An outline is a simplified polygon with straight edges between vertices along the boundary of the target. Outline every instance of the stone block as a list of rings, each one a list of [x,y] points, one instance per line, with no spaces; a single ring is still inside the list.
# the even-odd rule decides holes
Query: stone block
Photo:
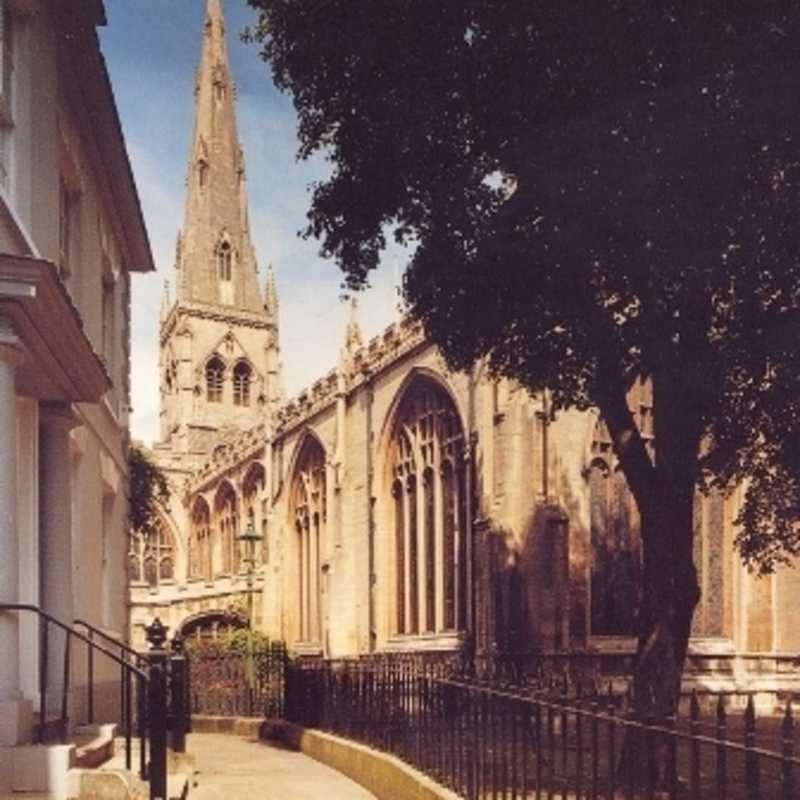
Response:
[[[7,747],[0,747],[0,793],[7,793],[11,791],[13,767],[13,748]]]
[[[66,797],[68,793],[68,773],[75,761],[75,746],[71,744],[63,745],[31,745],[14,748],[12,752],[13,765],[12,774],[12,789],[17,792],[50,792],[59,797]]]
[[[0,701],[0,746],[11,746],[31,743],[33,724],[32,703],[28,700],[12,700],[10,701]]]

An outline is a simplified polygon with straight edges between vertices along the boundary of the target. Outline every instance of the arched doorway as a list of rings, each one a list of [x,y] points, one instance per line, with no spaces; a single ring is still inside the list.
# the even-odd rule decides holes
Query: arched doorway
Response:
[[[220,640],[225,635],[236,630],[246,629],[248,626],[246,616],[237,611],[231,610],[209,610],[191,616],[182,622],[178,631],[184,640],[193,641],[204,644]]]

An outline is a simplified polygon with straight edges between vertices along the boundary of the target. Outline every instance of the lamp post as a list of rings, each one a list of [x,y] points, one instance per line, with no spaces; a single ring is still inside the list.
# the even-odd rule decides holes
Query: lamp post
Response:
[[[256,562],[255,551],[257,543],[261,542],[263,537],[255,528],[252,508],[249,514],[246,528],[239,534],[238,539],[244,546],[244,555],[242,559],[246,566],[246,583],[248,618],[247,651],[247,661],[246,665],[248,688],[250,692],[250,700],[252,704],[252,691],[254,683],[253,656],[253,590],[255,566]]]

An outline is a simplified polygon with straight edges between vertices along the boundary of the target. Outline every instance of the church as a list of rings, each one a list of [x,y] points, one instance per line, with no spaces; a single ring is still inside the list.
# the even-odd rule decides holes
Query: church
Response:
[[[130,536],[130,600],[132,640],[141,645],[145,621],[155,617],[187,636],[208,637],[250,623],[271,638],[284,641],[294,655],[338,658],[378,652],[470,653],[477,659],[546,657],[607,660],[609,673],[627,668],[634,651],[641,555],[637,509],[618,467],[604,423],[591,410],[551,414],[547,393],[532,395],[509,381],[492,379],[480,362],[468,373],[452,374],[419,325],[406,319],[364,342],[354,313],[342,334],[341,356],[328,372],[293,399],[282,396],[278,297],[271,267],[261,286],[249,228],[244,159],[236,128],[235,101],[220,0],[208,0],[195,93],[195,114],[183,227],[175,249],[175,297],[165,294],[160,321],[160,437],[152,456],[169,478],[172,494],[155,538]],[[740,493],[696,497],[695,558],[702,594],[695,616],[686,680],[689,685],[715,691],[796,689],[800,633],[789,611],[800,604],[800,571],[787,567],[761,579],[744,569],[733,545]],[[628,399],[642,432],[652,442],[652,398],[646,382],[633,385]]]

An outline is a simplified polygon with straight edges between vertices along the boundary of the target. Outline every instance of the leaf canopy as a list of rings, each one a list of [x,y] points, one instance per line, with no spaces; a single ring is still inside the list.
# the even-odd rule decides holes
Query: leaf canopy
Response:
[[[159,505],[164,506],[169,502],[170,492],[166,477],[145,449],[133,444],[129,449],[128,460],[130,485],[129,508],[129,520],[132,530],[148,536],[154,532]]]
[[[298,113],[301,159],[322,151],[333,165],[332,177],[314,187],[306,234],[320,239],[322,255],[336,260],[350,289],[362,288],[377,265],[389,234],[414,248],[404,279],[405,299],[453,368],[466,368],[479,358],[531,389],[550,389],[555,408],[602,406],[601,397],[627,388],[638,374],[669,382],[679,413],[697,420],[705,443],[687,469],[701,485],[732,486],[747,479],[740,542],[744,556],[766,569],[800,549],[797,521],[800,504],[800,269],[798,225],[800,174],[800,7],[790,1],[668,2],[613,0],[603,4],[505,0],[249,0],[260,16],[248,36],[259,44],[279,88],[291,93]]]

